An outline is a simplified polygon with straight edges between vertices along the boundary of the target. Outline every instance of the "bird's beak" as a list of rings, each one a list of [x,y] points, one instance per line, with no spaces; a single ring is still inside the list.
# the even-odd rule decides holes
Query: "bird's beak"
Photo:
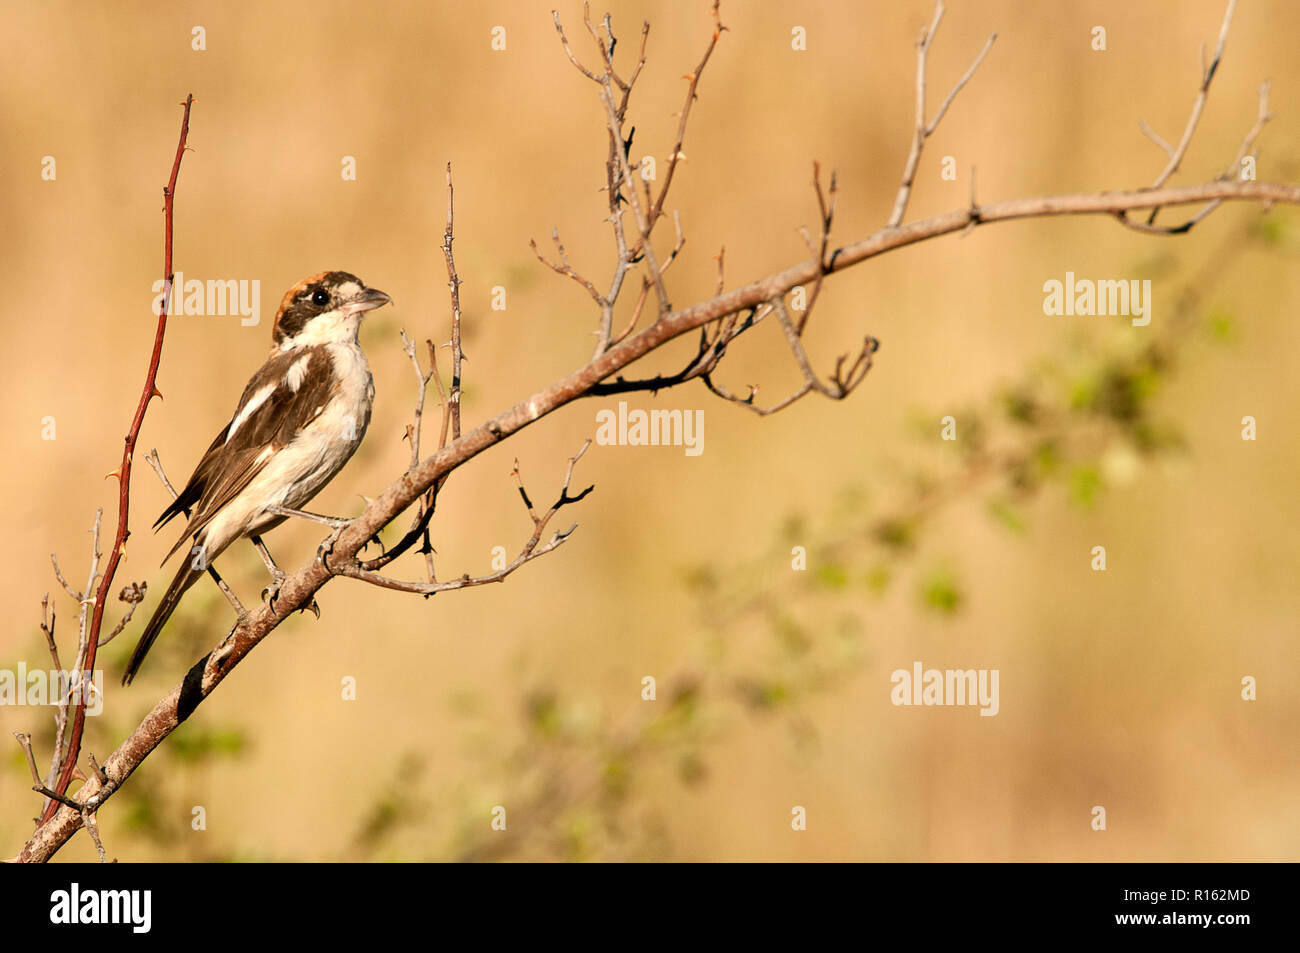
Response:
[[[348,314],[361,313],[376,309],[392,302],[389,295],[377,289],[366,289],[348,302],[343,309]]]

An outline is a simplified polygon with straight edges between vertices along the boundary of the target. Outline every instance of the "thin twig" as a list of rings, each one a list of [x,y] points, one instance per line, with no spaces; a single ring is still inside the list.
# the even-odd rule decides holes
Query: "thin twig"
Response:
[[[410,446],[410,466],[415,466],[420,458],[422,423],[423,410],[428,384],[432,378],[437,377],[439,392],[442,393],[442,385],[436,362],[436,352],[429,341],[431,368],[426,374],[421,367],[415,345],[402,329],[400,333],[404,350],[411,362],[417,379],[417,395],[412,424],[408,425],[407,435]],[[432,493],[421,498],[413,527],[423,522],[432,505]],[[435,578],[431,546],[422,546],[426,562],[426,570],[430,579]],[[439,444],[445,442],[450,408],[444,407],[442,432]]]
[[[1220,177],[1226,179],[1234,179],[1240,176],[1242,162],[1248,155],[1253,153],[1255,143],[1272,117],[1269,107],[1269,99],[1271,83],[1266,80],[1261,84],[1258,94],[1258,107],[1256,121],[1247,133],[1232,162]]]
[[[888,223],[888,227],[898,227],[904,218],[925,142],[934,132],[959,92],[966,86],[986,57],[997,37],[996,33],[991,34],[985,45],[966,72],[946,96],[932,121],[926,121],[927,60],[930,48],[946,10],[943,0],[937,0],[931,25],[923,30],[916,44],[915,113],[912,144],[906,161],[901,181]]]
[[[83,821],[91,837],[93,843],[98,853],[101,863],[108,863],[106,852],[100,834],[96,813],[89,809],[82,809]]]
[[[451,433],[453,441],[461,437],[461,398],[462,362],[465,358],[461,344],[461,309],[459,292],[461,284],[455,265],[453,252],[454,230],[454,191],[451,162],[446,167],[447,199],[447,213],[443,249],[448,275],[452,313],[451,343],[452,359],[452,378],[449,399],[451,406]]]
[[[247,611],[237,596],[212,564],[208,564],[207,571],[236,613],[237,617],[245,617]],[[174,501],[178,497],[178,492],[167,476],[156,448],[151,448],[144,461],[152,468],[167,492]],[[122,621],[109,638],[116,635],[125,625],[134,609],[134,605],[126,618]],[[190,514],[189,508],[183,508],[182,513],[187,519]],[[253,543],[261,552],[260,540],[254,538]],[[100,645],[105,644],[109,639],[102,639]]]
[[[462,362],[465,358],[461,346],[461,330],[462,316],[459,293],[461,282],[455,264],[453,251],[454,233],[454,191],[451,162],[446,165],[447,212],[442,249],[447,270],[451,310],[451,335],[449,345],[451,350],[452,378],[450,389],[446,391],[438,369],[436,351],[431,342],[427,342],[431,367],[444,407],[439,446],[439,452],[445,447],[449,432],[453,441],[461,437]],[[450,474],[444,474],[421,494],[419,507],[411,526],[403,538],[379,556],[360,565],[365,571],[374,572],[401,556],[418,542],[426,561],[426,570],[431,581],[435,578],[428,527],[435,509],[437,496]]]
[[[1169,161],[1152,183],[1152,189],[1161,188],[1178,169],[1185,156],[1207,100],[1210,86],[1223,56],[1229,31],[1237,0],[1228,0],[1221,26],[1214,56],[1208,67],[1203,67],[1199,88],[1181,138],[1177,146],[1172,151],[1165,147],[1169,154]]]
[[[381,575],[366,568],[355,560],[335,569],[336,573],[381,587],[430,597],[438,593],[501,582],[521,566],[552,551],[562,545],[576,529],[577,524],[562,532],[555,532],[546,544],[538,546],[549,522],[564,506],[579,502],[595,489],[593,484],[576,495],[570,496],[569,490],[574,467],[592,443],[588,439],[579,451],[570,459],[559,498],[544,514],[538,515],[522,483],[516,459],[512,474],[534,527],[534,531],[513,561],[501,569],[483,576],[473,577],[465,574],[456,579],[443,582],[431,581],[424,583],[401,580]]]
[[[50,602],[48,592],[42,597],[42,619],[40,627],[47,641],[47,645],[50,652],[56,670],[62,670],[55,634],[56,613]]]
[[[560,275],[568,276],[586,290],[598,306],[604,307],[606,302],[592,282],[578,273],[570,264],[564,247],[559,236],[558,229],[552,229],[552,238],[558,252],[560,263],[556,264],[546,259],[537,246],[535,240],[530,240],[529,245],[540,262]]]
[[[140,583],[132,583],[127,587],[123,588],[119,594],[118,599],[128,604],[128,608],[123,617],[109,634],[98,641],[101,648],[122,632],[130,621],[136,609],[144,600],[147,589],[147,582]]]
[[[1143,119],[1139,124],[1143,132],[1165,151],[1169,158],[1166,166],[1153,182],[1153,188],[1161,188],[1178,168],[1186,154],[1207,100],[1210,86],[1221,61],[1237,0],[1229,0],[1222,22],[1214,58],[1208,66],[1203,63],[1198,92],[1180,142],[1176,147],[1171,146],[1154,132]],[[1167,236],[1185,234],[1211,214],[1223,203],[1218,199],[1208,203],[1192,216],[1179,224],[1170,226],[1154,224],[1161,208],[1153,206],[1144,222],[1131,219],[1127,212],[1117,213],[1116,218],[1125,227],[1145,234]],[[1271,117],[1268,111],[1269,82],[1264,82],[1259,91],[1259,107],[1255,123],[1247,133],[1233,163],[1220,179],[1232,177],[1234,169],[1238,169]]]
[[[649,223],[652,228],[663,213],[664,206],[678,162],[684,157],[682,150],[692,107],[698,96],[699,82],[723,32],[729,29],[720,22],[720,0],[714,0],[710,11],[715,26],[708,44],[697,66],[685,77],[689,82],[684,104],[680,112],[677,133],[663,182],[656,200],[649,210]]]

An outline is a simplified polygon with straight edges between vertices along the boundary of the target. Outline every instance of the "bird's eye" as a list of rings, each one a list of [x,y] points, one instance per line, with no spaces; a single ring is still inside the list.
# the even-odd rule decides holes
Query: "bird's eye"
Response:
[[[313,292],[311,299],[313,304],[320,306],[328,304],[330,297],[327,291],[323,289],[318,289]]]

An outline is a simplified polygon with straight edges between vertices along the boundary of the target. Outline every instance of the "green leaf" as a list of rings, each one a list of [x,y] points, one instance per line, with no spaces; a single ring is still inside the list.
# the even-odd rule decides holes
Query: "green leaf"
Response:
[[[1282,216],[1274,214],[1261,216],[1253,221],[1250,226],[1250,233],[1251,237],[1271,245],[1281,244],[1286,237],[1288,228],[1287,223]]]
[[[1092,506],[1103,488],[1102,476],[1094,465],[1080,465],[1071,472],[1069,483],[1069,495],[1071,500],[1081,506],[1088,508]]]
[[[889,568],[881,563],[868,570],[866,577],[866,584],[870,591],[877,595],[883,595],[891,582],[892,574]]]
[[[773,680],[764,680],[752,679],[741,682],[741,687],[746,701],[753,707],[761,709],[774,709],[789,699],[790,695],[787,686],[780,682]]]
[[[1207,319],[1208,330],[1212,338],[1218,343],[1234,343],[1237,339],[1237,325],[1235,320],[1230,314],[1220,311],[1214,311]]]
[[[912,524],[906,521],[894,519],[886,519],[877,524],[874,530],[874,534],[879,541],[888,547],[900,550],[909,548],[913,542],[914,528]]]
[[[1001,395],[1004,411],[1009,419],[1018,423],[1033,424],[1039,416],[1039,407],[1033,396],[1027,391],[1014,390]]]
[[[182,761],[200,761],[212,757],[224,756],[233,757],[242,753],[246,746],[246,737],[237,729],[200,729],[189,726],[185,726],[173,733],[170,742],[171,755]]]
[[[922,602],[926,607],[946,615],[951,615],[959,609],[963,597],[954,574],[945,569],[939,569],[931,572],[924,582],[922,588]]]
[[[839,589],[846,585],[849,577],[847,571],[840,563],[827,563],[819,566],[815,573],[815,578],[820,585],[826,588]]]
[[[773,622],[774,633],[785,649],[792,655],[800,655],[806,652],[812,645],[812,640],[806,631],[793,618],[783,615]]]
[[[1010,530],[1022,535],[1027,529],[1027,524],[1018,510],[1006,500],[995,499],[989,502],[989,512],[999,522]]]
[[[1037,445],[1034,450],[1034,463],[1040,476],[1049,477],[1055,474],[1061,465],[1061,457],[1059,449],[1055,441],[1051,440],[1044,440]]]
[[[534,693],[529,697],[527,702],[528,720],[535,731],[544,738],[550,739],[556,737],[559,733],[561,725],[561,715],[558,703],[554,695],[547,693]]]
[[[601,785],[605,793],[616,798],[622,798],[627,792],[630,786],[631,774],[629,763],[624,753],[616,752],[606,760],[601,773]]]

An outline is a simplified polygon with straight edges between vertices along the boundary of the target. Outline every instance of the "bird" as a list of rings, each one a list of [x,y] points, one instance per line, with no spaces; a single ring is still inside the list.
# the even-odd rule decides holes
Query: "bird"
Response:
[[[313,517],[298,511],[335,477],[360,445],[369,423],[375,391],[370,367],[357,338],[365,314],[391,302],[390,296],[344,271],[326,271],[298,282],[284,295],[273,322],[271,353],[248,382],[228,423],[218,432],[181,491],[154,524],[155,532],[181,513],[188,517],[183,534],[164,558],[163,565],[190,539],[192,546],[146,626],[128,662],[122,681],[128,686],[185,592],[203,575],[214,560],[236,540],[250,536],[261,551],[277,587],[284,576],[261,545],[259,536],[291,515]]]

